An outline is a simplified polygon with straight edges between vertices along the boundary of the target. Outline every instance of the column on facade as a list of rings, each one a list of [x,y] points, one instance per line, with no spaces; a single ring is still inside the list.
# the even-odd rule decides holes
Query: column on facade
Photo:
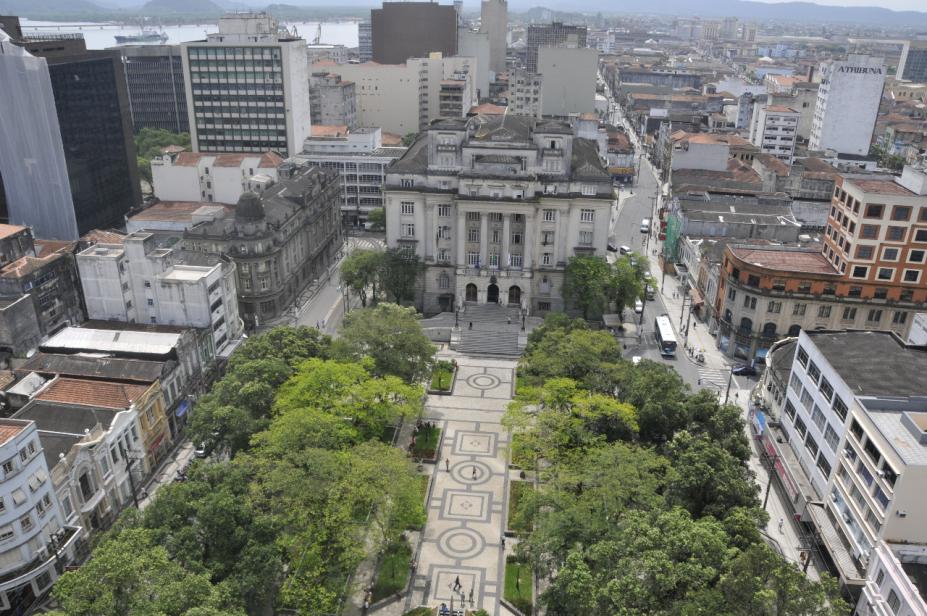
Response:
[[[536,238],[534,228],[538,210],[536,209],[531,213],[525,214],[525,218],[526,224],[525,229],[523,266],[526,270],[531,269],[533,265],[532,261]]]
[[[437,257],[437,238],[436,236],[437,230],[434,223],[434,204],[427,201],[427,199],[424,205],[424,227],[425,237],[423,258],[428,259],[433,259]]]
[[[509,255],[510,247],[510,235],[511,233],[510,228],[511,214],[504,214],[503,219],[503,230],[502,253],[500,256],[500,267],[508,268],[511,264]]]
[[[480,267],[486,267],[489,265],[487,256],[488,252],[489,239],[488,234],[488,212],[480,212]]]
[[[466,267],[465,242],[466,226],[465,221],[466,213],[460,208],[458,208],[457,217],[457,225],[455,230],[455,234],[457,251],[456,259],[458,267]]]

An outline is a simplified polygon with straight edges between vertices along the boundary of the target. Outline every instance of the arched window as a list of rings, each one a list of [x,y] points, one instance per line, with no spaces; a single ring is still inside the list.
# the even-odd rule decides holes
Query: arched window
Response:
[[[766,323],[763,328],[763,336],[768,337],[774,337],[776,334],[776,323]]]
[[[750,333],[752,330],[752,320],[746,317],[741,319],[739,327],[739,332],[744,333]]]
[[[448,289],[450,285],[450,279],[447,273],[442,272],[438,277],[438,287],[441,289]]]
[[[465,290],[466,301],[472,302],[476,302],[478,295],[477,286],[472,283],[468,283]]]
[[[791,326],[788,331],[788,336],[791,337],[796,337],[798,336],[800,331],[801,331],[801,326],[796,324]]]

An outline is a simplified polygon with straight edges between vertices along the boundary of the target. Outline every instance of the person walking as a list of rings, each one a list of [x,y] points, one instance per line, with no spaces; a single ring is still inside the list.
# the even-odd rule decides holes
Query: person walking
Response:
[[[471,322],[469,322],[468,329],[471,330],[473,329],[473,323]]]
[[[477,469],[474,465],[472,468],[472,473],[471,478],[472,480],[476,480],[477,478]]]
[[[784,525],[784,519],[780,517],[778,524],[778,529],[781,534],[785,533],[783,529]]]
[[[446,471],[449,472],[450,470],[450,463],[449,458],[446,458],[445,462],[446,464]]]

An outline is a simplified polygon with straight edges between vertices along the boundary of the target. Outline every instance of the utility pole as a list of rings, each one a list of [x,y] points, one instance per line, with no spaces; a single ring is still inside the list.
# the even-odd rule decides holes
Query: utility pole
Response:
[[[688,287],[684,287],[683,290],[682,304],[681,309],[679,323],[679,327],[682,328],[683,319],[685,312],[686,300],[688,297]]]
[[[130,457],[124,447],[120,446],[123,456],[126,461],[126,468],[128,477],[130,484],[130,488],[134,504],[137,510],[139,506],[134,479],[132,472],[132,468],[135,462],[134,458]]]
[[[732,364],[730,371],[724,403],[726,405],[729,400],[729,395],[733,379],[734,369]]]
[[[763,456],[766,463],[768,474],[768,479],[763,504],[763,509],[766,509],[770,494],[775,467],[775,463],[778,459],[778,454],[771,457],[764,450]]]

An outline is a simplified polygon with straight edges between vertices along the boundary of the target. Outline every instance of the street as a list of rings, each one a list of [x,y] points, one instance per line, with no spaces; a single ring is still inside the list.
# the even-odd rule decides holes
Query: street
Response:
[[[770,475],[760,461],[758,449],[749,426],[748,411],[751,394],[757,383],[757,377],[740,377],[731,375],[732,364],[716,347],[707,325],[687,313],[691,305],[684,299],[683,284],[674,276],[663,276],[658,257],[661,251],[658,237],[660,226],[654,211],[661,198],[657,172],[646,158],[640,155],[640,142],[616,104],[612,111],[611,124],[624,127],[638,152],[639,172],[634,186],[619,191],[616,210],[613,214],[609,242],[616,246],[625,245],[649,260],[651,274],[657,284],[654,299],[645,302],[643,315],[634,314],[632,308],[626,309],[624,318],[640,324],[639,337],[622,339],[625,349],[623,353],[625,358],[637,357],[672,366],[680,376],[693,390],[710,389],[723,401],[727,399],[743,409],[744,428],[753,445],[748,466],[754,473],[761,490],[766,490]],[[799,563],[801,549],[805,541],[797,524],[792,521],[791,508],[785,496],[774,483],[766,509],[770,518],[764,533],[788,560]],[[679,346],[675,358],[662,358],[654,334],[654,318],[666,313],[670,318]],[[686,346],[704,354],[705,363],[699,363],[687,353]],[[643,218],[653,218],[649,235],[639,231]],[[819,563],[813,562],[807,573],[813,579],[819,579]],[[617,258],[617,253],[608,253],[610,262]],[[688,322],[688,336],[684,331]]]

